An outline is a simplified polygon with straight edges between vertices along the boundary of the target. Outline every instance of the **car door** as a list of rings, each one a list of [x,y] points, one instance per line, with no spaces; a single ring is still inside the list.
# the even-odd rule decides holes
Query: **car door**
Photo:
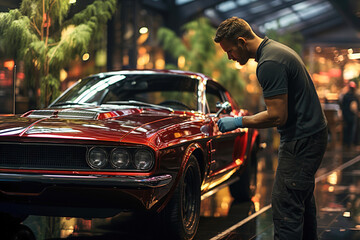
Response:
[[[210,118],[214,125],[214,134],[207,144],[210,152],[209,163],[210,167],[210,175],[212,178],[212,185],[216,185],[230,177],[232,172],[234,173],[239,163],[243,150],[244,152],[242,140],[247,131],[239,129],[230,132],[222,133],[219,130],[216,123],[221,117],[230,117],[235,111],[231,108],[222,112],[218,117],[215,113],[219,110],[218,105],[227,101],[231,102],[228,95],[224,89],[214,82],[209,81],[206,88],[206,98],[208,111],[207,116]]]

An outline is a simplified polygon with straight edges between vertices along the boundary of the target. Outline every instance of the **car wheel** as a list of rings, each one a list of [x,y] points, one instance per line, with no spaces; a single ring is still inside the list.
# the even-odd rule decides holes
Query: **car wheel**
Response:
[[[29,215],[22,215],[18,214],[16,215],[12,215],[8,213],[6,213],[0,212],[0,224],[1,226],[6,225],[15,225],[19,224],[25,220],[28,216]]]
[[[200,209],[201,195],[200,191],[201,185],[201,177],[199,165],[195,156],[191,156],[187,163],[180,181],[170,201],[161,213],[163,222],[167,227],[165,228],[167,239],[184,239],[189,240],[194,238],[198,227],[200,216]]]
[[[0,232],[4,233],[2,236],[5,240],[9,239],[10,240],[16,239],[21,240],[35,240],[35,238],[30,230],[25,226],[21,224],[27,217],[27,215],[18,215],[14,216],[10,214],[6,213],[0,213]]]
[[[251,153],[249,161],[246,166],[244,170],[240,173],[240,179],[234,183],[229,186],[230,190],[230,192],[232,196],[236,202],[241,202],[250,201],[253,196],[255,195],[257,180],[257,149],[254,148]]]
[[[20,225],[11,226],[11,227],[6,229],[4,237],[5,237],[5,240],[36,240],[36,239],[33,233],[30,228],[24,225],[18,224]]]

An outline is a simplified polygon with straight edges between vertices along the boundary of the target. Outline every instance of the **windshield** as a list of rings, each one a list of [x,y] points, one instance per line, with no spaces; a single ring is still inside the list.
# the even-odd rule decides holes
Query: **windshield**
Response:
[[[69,105],[92,105],[115,104],[126,104],[126,102],[133,103],[136,101],[137,105],[142,105],[138,103],[145,103],[159,105],[171,108],[177,110],[197,110],[197,92],[198,80],[184,76],[165,74],[116,74],[118,75],[97,76],[86,78],[77,83],[76,85],[62,95],[54,102],[49,107],[66,107]]]

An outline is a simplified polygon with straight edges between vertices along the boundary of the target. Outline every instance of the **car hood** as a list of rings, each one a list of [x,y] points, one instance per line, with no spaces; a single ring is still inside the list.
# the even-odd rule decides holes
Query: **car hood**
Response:
[[[172,112],[165,110],[134,108],[129,107],[120,109],[111,109],[96,107],[91,108],[61,109],[51,109],[31,111],[21,116],[0,118],[0,138],[4,139],[9,138],[24,139],[29,138],[34,139],[38,138],[55,139],[90,140],[119,142],[123,141],[137,143],[146,144],[154,137],[154,133],[163,131],[163,129],[175,126],[190,119],[194,119],[194,114],[189,115],[182,112]]]

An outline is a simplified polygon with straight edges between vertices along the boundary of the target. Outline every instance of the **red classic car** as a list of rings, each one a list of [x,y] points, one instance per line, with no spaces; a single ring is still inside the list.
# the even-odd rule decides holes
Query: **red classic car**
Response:
[[[46,109],[30,111],[20,116],[6,117],[0,118],[0,217],[8,223],[20,222],[29,215],[63,216],[88,218],[113,216],[124,210],[144,210],[153,213],[170,239],[193,239],[199,222],[201,200],[222,184],[233,183],[231,188],[235,198],[249,198],[252,183],[256,180],[256,152],[258,148],[259,136],[256,130],[244,128],[225,133],[219,131],[216,123],[219,117],[245,115],[246,111],[239,108],[228,92],[218,83],[202,74],[182,71],[129,70],[96,74],[79,81],[66,91]]]

